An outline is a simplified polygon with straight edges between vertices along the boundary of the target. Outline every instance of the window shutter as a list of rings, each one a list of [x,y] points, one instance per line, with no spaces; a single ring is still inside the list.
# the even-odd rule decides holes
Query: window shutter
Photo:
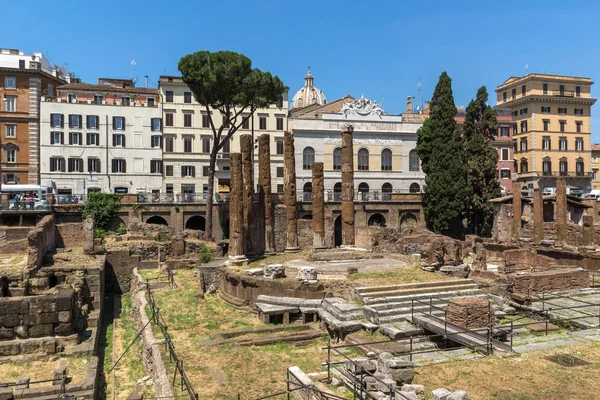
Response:
[[[163,129],[163,119],[161,118],[159,118],[160,128],[161,133]]]
[[[125,147],[126,147],[126,137],[123,133],[122,138],[122,146]]]
[[[192,178],[193,177],[195,177],[195,166],[191,167]]]
[[[73,134],[71,131],[69,134],[69,145],[72,145],[73,143]]]
[[[82,145],[82,133],[79,133],[78,136],[78,144],[81,145]]]
[[[50,139],[50,143],[53,144],[54,144],[54,132],[50,132],[50,137],[51,135]]]
[[[100,135],[98,134],[94,134],[95,136],[96,142],[95,140],[96,146],[99,146],[99,141]]]
[[[163,138],[161,135],[159,138],[160,149],[164,148],[163,147]]]
[[[113,116],[112,119],[113,130],[117,129],[116,128],[116,117]]]
[[[63,128],[64,126],[64,115],[62,114],[60,114],[60,127]]]
[[[122,117],[122,130],[125,130],[126,122],[125,117]]]
[[[90,145],[90,140],[91,134],[89,133],[87,134],[86,135],[86,145]]]
[[[92,172],[91,163],[92,165],[92,159],[88,158],[87,162],[88,168],[88,172]]]
[[[99,159],[97,160],[96,161],[97,173],[101,173],[101,160]]]
[[[122,172],[125,173],[126,173],[126,160],[122,160]]]
[[[154,173],[155,173],[155,164],[154,160],[151,160],[150,167],[151,165],[151,171],[149,172]]]
[[[112,166],[111,165],[112,169],[113,174],[114,173],[116,169],[116,160],[113,159],[111,162]]]
[[[116,145],[116,136],[117,135],[113,134],[113,147],[117,146]]]
[[[83,122],[82,115],[79,115],[79,127],[81,128],[83,124]]]
[[[61,172],[65,172],[65,159],[63,158],[60,159],[61,168]]]
[[[79,172],[84,172],[83,165],[83,161],[82,159],[78,159],[78,162]]]
[[[154,145],[154,136],[150,136],[151,142],[151,148],[152,148],[156,147]]]
[[[55,160],[52,158],[50,158],[50,171],[53,172],[55,171],[55,163],[53,161]]]
[[[90,120],[91,116],[87,115],[89,116],[86,116],[86,125],[89,130],[90,127]]]
[[[8,181],[8,175],[4,174],[6,175],[3,175],[3,183],[5,183],[5,185]]]
[[[185,176],[185,172],[183,171],[185,171],[185,167],[181,167],[181,177],[184,177]]]
[[[70,128],[74,127],[72,125],[72,116],[73,115],[69,114],[69,120],[68,122],[69,128]]]

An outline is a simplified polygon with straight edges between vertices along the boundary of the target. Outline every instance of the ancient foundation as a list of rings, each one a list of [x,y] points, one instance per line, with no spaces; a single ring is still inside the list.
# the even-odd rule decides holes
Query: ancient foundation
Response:
[[[243,219],[244,245],[244,252],[247,254],[254,252],[253,239],[251,228],[253,216],[252,210],[253,208],[253,185],[254,187],[253,174],[252,155],[253,147],[251,135],[245,134],[240,136],[240,144],[242,171],[243,193],[242,197],[243,207]]]
[[[298,236],[296,204],[296,184],[295,161],[295,152],[294,139],[291,133],[286,131],[284,138],[284,184],[287,228],[286,229],[286,252],[295,252],[299,251],[298,242]]]
[[[265,254],[270,254],[275,253],[273,237],[273,224],[272,201],[271,175],[270,152],[270,135],[264,134],[259,137],[259,189],[260,193],[259,194],[264,210],[265,238]]]
[[[519,188],[513,191],[513,219],[512,228],[513,238],[518,241],[520,239],[521,235],[522,208],[522,203],[521,192]]]
[[[323,168],[323,162],[314,162],[312,168],[312,186],[313,196],[312,200],[313,222],[314,237],[313,242],[313,247],[316,249],[321,249],[326,248],[325,244],[324,207],[324,191]]]
[[[589,215],[583,215],[583,237],[582,241],[584,246],[591,246],[595,245],[594,235],[593,220],[593,216]]]
[[[563,243],[567,242],[567,209],[566,186],[566,182],[564,178],[557,179],[556,190],[556,201],[555,205],[556,209],[556,217],[557,239],[557,243]]]
[[[544,232],[543,209],[543,202],[542,193],[540,188],[535,188],[534,191],[533,216],[534,234],[534,242],[538,243],[544,239]]]
[[[490,305],[489,301],[485,298],[479,297],[463,297],[453,299],[448,303],[446,320],[449,322],[462,327],[470,329],[481,328],[487,327],[490,322],[493,315],[493,310]]]
[[[347,123],[342,129],[342,166],[341,164],[342,175],[342,245],[347,246],[355,246],[355,222],[354,199],[354,182],[353,171],[354,173],[353,159],[354,155],[352,137],[354,127]]]
[[[236,265],[242,264],[247,261],[245,254],[245,247],[244,243],[245,235],[243,228],[244,213],[243,208],[243,190],[242,173],[241,154],[237,153],[233,153],[230,158],[231,166],[231,189],[229,203],[230,229],[229,256],[230,263]]]

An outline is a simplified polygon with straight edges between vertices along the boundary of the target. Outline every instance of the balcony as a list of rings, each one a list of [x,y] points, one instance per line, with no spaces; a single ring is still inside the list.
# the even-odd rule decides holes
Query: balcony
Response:
[[[556,90],[551,92],[552,94],[552,96],[561,97],[576,97],[576,92],[574,91],[567,91],[563,90],[563,91],[560,90],[556,91]]]
[[[593,177],[593,172],[560,171],[545,171],[541,172],[531,172],[516,174],[518,173],[513,173],[513,180],[517,180],[519,178],[528,178],[541,176],[546,177],[552,177],[557,178],[562,177],[589,178]]]

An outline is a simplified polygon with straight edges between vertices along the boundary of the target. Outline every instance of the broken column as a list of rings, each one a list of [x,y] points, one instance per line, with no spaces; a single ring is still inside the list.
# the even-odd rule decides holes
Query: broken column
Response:
[[[83,235],[84,239],[83,249],[84,253],[88,254],[92,254],[94,251],[94,231],[95,225],[93,216],[87,216],[84,222],[84,231]]]
[[[514,185],[515,190],[513,190],[513,222],[512,229],[513,237],[516,241],[520,240],[521,234],[522,206],[522,201],[520,188],[518,187],[518,183]]]
[[[353,173],[354,169],[353,156],[354,158],[352,135],[353,137],[353,125],[345,124],[342,129],[342,163],[341,167],[342,175],[342,245],[347,246],[355,246],[355,225],[354,196],[354,182]]]
[[[583,218],[583,245],[586,246],[593,246],[595,245],[594,240],[593,217],[592,215],[584,215]]]
[[[294,139],[291,133],[286,131],[284,138],[284,182],[286,217],[286,235],[287,239],[285,252],[295,252],[299,251],[297,229],[296,194],[295,150]]]
[[[275,252],[274,247],[272,213],[272,201],[271,174],[270,151],[270,135],[264,134],[259,137],[259,183],[258,181],[260,195],[264,208],[265,242],[265,254],[271,254]]]
[[[567,207],[566,186],[566,182],[564,178],[558,178],[556,186],[556,200],[555,204],[556,210],[556,214],[557,242],[562,243],[567,242]]]
[[[324,219],[324,193],[323,162],[314,162],[312,166],[312,190],[313,196],[312,201],[313,223],[313,229],[314,233],[313,240],[313,247],[316,249],[321,249],[326,248],[324,236],[325,236]]]
[[[229,256],[230,264],[237,265],[243,264],[246,260],[244,249],[244,241],[243,220],[244,216],[242,199],[243,193],[241,153],[233,153],[230,158],[231,168],[231,177],[230,184],[231,188],[229,202],[229,225],[230,229],[229,250]]]
[[[253,176],[252,153],[253,147],[251,135],[245,134],[240,136],[240,144],[242,171],[243,193],[242,197],[243,207],[243,231],[245,236],[244,240],[245,244],[245,253],[252,253],[254,247],[252,244],[252,232],[251,227],[252,223],[253,193]]]
[[[533,215],[534,237],[534,243],[539,244],[544,238],[544,232],[543,209],[543,201],[542,192],[540,188],[534,188],[533,211]]]

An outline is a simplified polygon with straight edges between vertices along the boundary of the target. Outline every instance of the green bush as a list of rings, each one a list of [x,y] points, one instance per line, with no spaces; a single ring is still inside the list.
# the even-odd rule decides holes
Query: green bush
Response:
[[[94,229],[94,238],[103,239],[107,236],[109,232],[101,228],[98,228],[98,227]]]
[[[120,224],[116,230],[116,232],[118,235],[122,235],[127,233],[127,228],[124,224]]]
[[[93,192],[88,195],[88,199],[82,206],[82,217],[93,216],[94,220],[95,226],[99,228],[105,229],[108,223],[113,219],[120,207],[120,195],[112,193]]]
[[[206,263],[211,261],[213,260],[213,256],[212,251],[209,247],[203,244],[200,244],[200,246],[197,251],[197,252],[199,259],[202,263]]]

